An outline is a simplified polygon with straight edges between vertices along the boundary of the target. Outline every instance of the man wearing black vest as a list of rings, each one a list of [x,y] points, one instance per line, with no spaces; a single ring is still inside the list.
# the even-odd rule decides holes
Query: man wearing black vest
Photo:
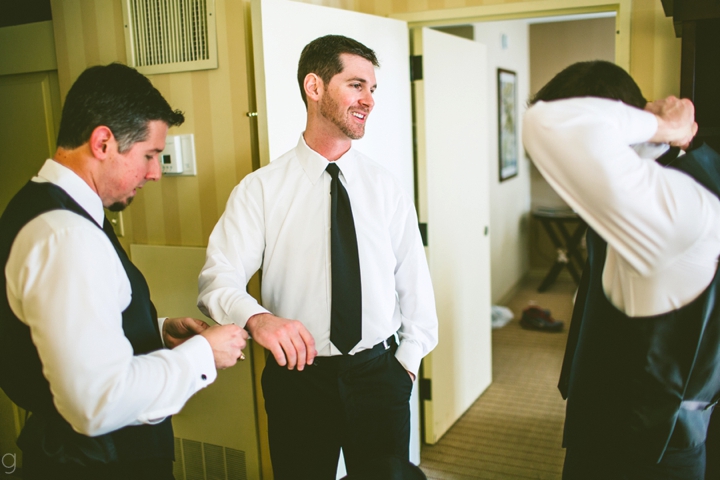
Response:
[[[413,202],[390,172],[352,147],[352,141],[362,138],[374,103],[376,55],[370,48],[345,36],[330,35],[310,41],[300,56],[297,75],[301,96],[307,108],[307,122],[295,148],[248,176],[232,192],[225,211],[211,235],[205,265],[200,276],[199,307],[220,323],[237,323],[270,352],[262,381],[269,426],[270,451],[275,479],[335,479],[341,446],[350,476],[360,474],[370,461],[393,457],[408,462],[410,427],[409,397],[422,359],[437,343],[437,321],[433,292]],[[262,267],[262,307],[246,291],[247,280]]]
[[[237,326],[208,326],[193,318],[158,319],[144,278],[124,252],[104,214],[103,207],[117,212],[126,207],[146,181],[160,179],[159,153],[163,150],[168,127],[184,122],[183,113],[173,110],[146,77],[125,65],[115,64],[87,68],[72,86],[65,100],[55,156],[15,195],[0,219],[0,260],[2,264],[0,312],[0,386],[13,401],[31,413],[17,442],[23,452],[23,479],[172,479],[173,439],[171,418],[193,394],[215,380],[217,369],[234,365],[248,335]]]
[[[720,283],[717,266],[720,244],[720,156],[705,145],[679,156],[665,153],[671,146],[686,149],[697,131],[692,102],[671,97],[648,103],[631,77],[623,69],[605,61],[575,63],[563,71],[538,92],[524,118],[524,145],[537,167],[562,198],[588,223],[588,260],[579,286],[559,388],[567,401],[564,441],[566,455],[563,479],[571,480],[703,479],[705,466],[705,441],[708,423],[720,391],[720,306],[716,300]]]

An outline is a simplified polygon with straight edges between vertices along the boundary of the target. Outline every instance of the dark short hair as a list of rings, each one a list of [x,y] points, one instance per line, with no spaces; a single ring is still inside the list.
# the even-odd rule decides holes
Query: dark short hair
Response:
[[[341,73],[344,67],[340,58],[341,53],[357,55],[371,62],[375,67],[379,67],[379,63],[374,51],[356,40],[340,35],[327,35],[316,39],[304,47],[299,60],[297,76],[302,98],[307,107],[307,100],[304,88],[304,79],[310,73],[315,73],[322,79],[323,83],[327,85],[335,74]]]
[[[530,106],[538,101],[548,101],[578,97],[598,97],[619,100],[627,104],[641,109],[645,108],[647,102],[637,84],[625,70],[610,62],[598,60],[574,63],[560,72],[533,96],[529,102]]]
[[[156,120],[165,122],[169,127],[179,125],[185,121],[182,111],[172,109],[166,100],[147,78],[136,70],[120,63],[113,63],[105,66],[94,66],[87,69],[80,75],[68,92],[63,109],[57,142],[57,146],[68,149],[77,148],[89,140],[93,130],[99,126],[106,126],[111,130],[118,143],[118,148],[121,153],[131,148],[133,144],[147,139],[149,122]]]

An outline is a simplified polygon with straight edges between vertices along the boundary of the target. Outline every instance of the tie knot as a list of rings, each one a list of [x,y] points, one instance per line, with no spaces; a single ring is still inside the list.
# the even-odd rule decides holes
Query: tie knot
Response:
[[[336,163],[330,162],[326,168],[326,171],[330,174],[333,179],[337,179],[339,174],[339,167],[335,164]]]

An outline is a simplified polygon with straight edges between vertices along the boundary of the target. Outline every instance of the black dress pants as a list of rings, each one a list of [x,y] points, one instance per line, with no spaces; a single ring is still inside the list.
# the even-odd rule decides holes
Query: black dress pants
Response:
[[[122,462],[84,467],[73,464],[62,464],[50,461],[44,456],[23,452],[23,458],[22,479],[27,480],[173,480],[173,460],[169,458],[156,458],[139,460],[132,462]]]
[[[263,391],[269,424],[269,444],[275,480],[335,480],[339,455],[342,446],[348,474],[361,470],[369,460],[391,456],[405,460],[409,459],[410,419],[409,400],[412,388],[412,379],[394,355],[396,348],[394,344],[383,353],[359,364],[349,356],[319,357],[301,372],[278,366],[273,356],[269,356],[262,378]]]
[[[668,448],[660,463],[644,462],[608,448],[567,448],[562,480],[704,480],[706,458],[705,451],[705,443],[695,448],[681,449]]]

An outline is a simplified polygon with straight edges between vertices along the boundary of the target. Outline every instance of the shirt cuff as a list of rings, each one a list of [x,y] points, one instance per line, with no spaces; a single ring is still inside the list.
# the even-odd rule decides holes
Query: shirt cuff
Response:
[[[160,317],[157,319],[158,323],[159,331],[163,348],[168,348],[164,340],[163,329],[164,323],[167,319],[169,317]]]
[[[254,302],[237,302],[230,311],[228,316],[225,322],[218,322],[227,324],[234,323],[244,329],[249,318],[255,315],[263,313],[272,313],[257,303],[253,301]]]
[[[194,389],[198,391],[215,381],[217,374],[212,348],[207,340],[201,335],[197,334],[172,350],[183,354],[188,361],[189,366]]]
[[[644,143],[654,136],[658,128],[658,121],[655,115],[647,111],[633,107],[623,105],[627,113],[628,117],[631,117],[628,128],[624,130],[629,136],[628,143],[633,144]]]
[[[196,335],[170,351],[163,352],[164,355],[181,355],[185,361],[181,369],[182,380],[175,381],[182,382],[186,392],[185,397],[179,395],[176,399],[177,403],[152,411],[140,416],[137,420],[142,424],[155,424],[161,422],[167,415],[179,412],[190,397],[213,382],[217,376],[212,348],[207,340],[202,335]],[[187,383],[183,381],[186,377],[190,379]]]
[[[405,369],[413,374],[417,380],[418,374],[420,363],[422,359],[422,349],[420,346],[407,341],[401,341],[395,354],[396,358]]]

